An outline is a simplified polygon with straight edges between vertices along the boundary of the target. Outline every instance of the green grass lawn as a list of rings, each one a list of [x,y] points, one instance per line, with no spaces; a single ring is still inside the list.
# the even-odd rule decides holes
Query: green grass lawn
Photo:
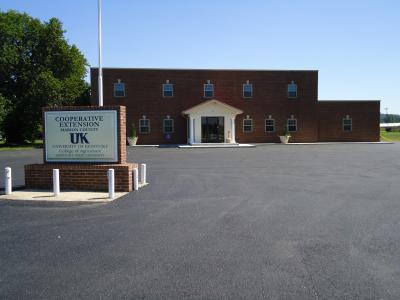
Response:
[[[5,144],[5,142],[4,141],[0,141],[0,151],[19,150],[29,149],[38,148],[42,148],[43,146],[43,141],[41,140],[35,140],[35,142],[31,143],[28,142],[24,144],[20,145],[13,145]]]
[[[383,130],[382,129],[380,133],[381,139],[381,141],[398,142],[400,142],[400,131],[397,131],[387,132]]]

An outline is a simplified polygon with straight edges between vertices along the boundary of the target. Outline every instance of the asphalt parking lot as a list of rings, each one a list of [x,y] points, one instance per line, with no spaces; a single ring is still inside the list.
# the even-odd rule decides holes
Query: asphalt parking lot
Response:
[[[400,299],[400,199],[399,195],[400,145],[339,144],[335,145],[267,145],[244,149],[185,149],[129,148],[128,161],[147,163],[150,185],[115,202],[104,204],[57,204],[0,202],[0,298],[17,299],[131,298],[136,299],[344,299]],[[13,166],[15,185],[23,185],[23,164],[42,161],[41,150],[0,152],[1,167]]]

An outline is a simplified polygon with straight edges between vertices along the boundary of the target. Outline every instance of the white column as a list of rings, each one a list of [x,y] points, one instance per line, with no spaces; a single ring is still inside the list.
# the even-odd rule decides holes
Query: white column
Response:
[[[139,188],[139,175],[138,168],[134,168],[133,171],[133,187],[136,192]]]
[[[235,117],[232,117],[231,120],[231,141],[232,143],[236,143],[235,136]]]
[[[194,142],[194,120],[193,118],[189,116],[189,129],[190,133],[189,144],[191,144],[191,146]]]
[[[53,169],[53,190],[54,196],[59,196],[60,194],[60,190],[59,173],[59,169]]]
[[[140,164],[140,181],[141,185],[145,185],[146,183],[146,164]]]
[[[109,198],[112,199],[115,197],[115,184],[114,169],[108,169],[107,175],[108,179],[108,188]]]
[[[5,170],[5,193],[6,195],[10,195],[12,192],[12,171],[10,167],[6,167]]]
[[[193,131],[193,143],[196,143],[196,124],[195,120],[197,119],[193,118],[192,121],[193,125],[192,123]]]

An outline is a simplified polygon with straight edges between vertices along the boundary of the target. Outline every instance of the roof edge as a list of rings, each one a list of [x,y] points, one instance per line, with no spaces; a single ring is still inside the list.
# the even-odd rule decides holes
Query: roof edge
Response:
[[[190,114],[189,111],[195,109],[205,106],[209,104],[214,103],[227,108],[229,110],[237,114],[242,114],[243,112],[244,111],[240,109],[228,104],[216,99],[211,99],[202,102],[187,109],[181,112],[182,114],[186,115]]]
[[[118,67],[104,67],[101,69],[116,70],[137,70],[160,71],[250,71],[281,72],[319,72],[319,70],[307,69],[309,70],[295,69],[249,69],[227,68],[140,68]],[[91,70],[96,70],[99,68],[97,67],[90,67]]]

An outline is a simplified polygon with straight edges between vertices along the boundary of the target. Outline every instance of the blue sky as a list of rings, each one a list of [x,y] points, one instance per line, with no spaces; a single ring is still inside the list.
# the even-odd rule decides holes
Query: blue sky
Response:
[[[138,1],[130,0],[103,0],[103,66],[109,67],[215,68],[276,69],[319,69],[319,100],[382,100],[381,111],[387,106],[389,113],[400,113],[400,98],[396,89],[399,85],[400,57],[400,1],[380,0],[337,0],[333,1],[315,0],[248,0],[244,1],[224,0],[171,0],[167,1],[155,0]],[[1,0],[0,7],[2,11],[12,9],[27,13],[43,21],[56,16],[63,22],[69,42],[78,45],[92,67],[97,65],[97,0]]]

